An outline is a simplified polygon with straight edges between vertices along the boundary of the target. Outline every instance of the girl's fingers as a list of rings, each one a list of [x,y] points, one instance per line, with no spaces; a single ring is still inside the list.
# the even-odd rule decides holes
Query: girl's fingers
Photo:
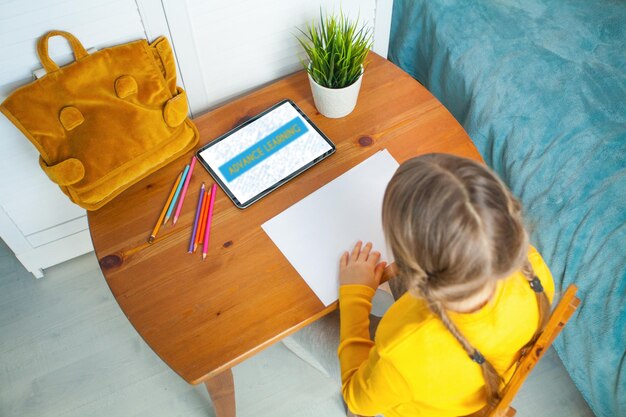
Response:
[[[367,262],[371,263],[373,266],[378,264],[379,261],[381,256],[380,252],[376,251],[372,252],[371,252],[369,257],[367,260]]]
[[[367,261],[370,254],[370,252],[372,248],[372,244],[373,243],[369,242],[362,248],[360,255],[359,253],[359,260],[363,261]]]
[[[347,266],[349,254],[346,250],[342,255],[340,261],[340,266],[344,267]]]
[[[387,264],[386,262],[382,262],[378,264],[377,264],[375,268],[375,276],[376,282],[380,283],[381,280],[384,273],[384,270]]]
[[[362,242],[360,241],[358,241],[355,246],[353,250],[351,255],[351,259],[354,261],[357,260],[358,257],[361,251]]]

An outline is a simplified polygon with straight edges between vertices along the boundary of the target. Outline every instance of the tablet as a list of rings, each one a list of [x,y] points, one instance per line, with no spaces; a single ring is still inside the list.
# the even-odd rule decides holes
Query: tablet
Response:
[[[291,100],[283,100],[275,105],[199,149],[196,153],[198,159],[238,208],[245,208],[301,173],[335,152],[335,146],[308,118]]]

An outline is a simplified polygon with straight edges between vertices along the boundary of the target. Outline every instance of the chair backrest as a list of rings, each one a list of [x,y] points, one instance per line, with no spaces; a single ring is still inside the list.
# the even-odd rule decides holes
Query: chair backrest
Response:
[[[528,348],[520,359],[517,368],[508,384],[504,388],[502,397],[497,406],[486,413],[486,417],[511,417],[515,415],[515,410],[509,405],[531,371],[561,331],[581,302],[576,296],[577,288],[575,285],[571,284],[567,289],[551,315],[543,331],[533,345]]]

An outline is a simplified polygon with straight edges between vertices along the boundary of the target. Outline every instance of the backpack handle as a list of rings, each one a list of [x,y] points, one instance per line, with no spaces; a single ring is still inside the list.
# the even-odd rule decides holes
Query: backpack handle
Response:
[[[88,53],[80,42],[75,36],[68,32],[64,31],[53,30],[42,36],[38,41],[37,46],[37,50],[40,61],[44,69],[49,73],[59,70],[59,66],[49,57],[48,50],[48,41],[51,36],[60,36],[65,38],[69,42],[76,60],[80,60],[88,55]]]

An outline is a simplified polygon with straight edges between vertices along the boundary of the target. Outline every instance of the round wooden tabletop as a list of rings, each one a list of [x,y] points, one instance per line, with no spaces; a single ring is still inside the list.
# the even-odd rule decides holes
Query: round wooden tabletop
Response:
[[[190,160],[192,151],[134,185],[101,209],[88,214],[91,235],[104,277],[125,315],[150,347],[176,372],[190,384],[207,380],[334,309],[323,305],[261,228],[263,223],[381,149],[386,148],[400,162],[420,154],[435,152],[451,153],[479,160],[480,156],[464,130],[446,109],[420,84],[387,60],[371,54],[356,109],[349,116],[339,119],[327,119],[315,110],[306,73],[301,71],[207,113],[194,120],[200,132],[200,147],[284,98],[292,99],[337,146],[336,153],[244,210],[238,209],[219,188],[216,196],[208,256],[204,262],[199,253],[189,254],[187,250],[201,183],[213,184],[210,175],[198,164],[195,169],[179,221],[162,227],[155,242],[149,245],[147,241],[176,177]]]

